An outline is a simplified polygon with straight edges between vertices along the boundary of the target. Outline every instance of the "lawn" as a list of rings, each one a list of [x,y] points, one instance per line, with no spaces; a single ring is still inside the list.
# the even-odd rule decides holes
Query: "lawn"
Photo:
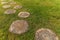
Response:
[[[59,38],[60,38],[60,1],[58,0],[16,0],[14,1],[20,4],[22,4],[23,8],[19,10],[17,10],[17,12],[15,14],[9,15],[4,14],[5,9],[3,9],[1,3],[0,4],[0,40],[34,40],[35,33],[37,29],[42,28],[48,28],[52,30],[56,33]],[[23,20],[21,19],[26,20],[27,20],[29,24],[29,28],[28,32],[25,33],[20,35],[14,34],[9,32],[9,28],[11,24],[14,20]],[[30,17],[26,18],[27,19],[20,18],[17,16],[20,11],[26,11],[30,12],[31,16],[30,14]]]

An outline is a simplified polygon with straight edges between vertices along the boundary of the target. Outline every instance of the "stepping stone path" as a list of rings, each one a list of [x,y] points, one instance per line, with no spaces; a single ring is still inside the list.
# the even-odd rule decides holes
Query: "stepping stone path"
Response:
[[[14,21],[11,25],[9,29],[9,31],[16,34],[20,34],[24,33],[28,31],[28,26],[29,26],[27,22],[28,21],[22,20],[18,20]]]
[[[1,0],[2,8],[5,9],[5,12],[3,13],[7,14],[11,14],[16,13],[15,11],[17,8],[17,10],[22,8],[22,5],[20,5],[15,2],[11,0],[7,2],[8,1]],[[12,9],[14,10],[11,10]],[[10,10],[10,11],[9,12],[9,10]]]
[[[30,15],[30,13],[28,12],[20,12],[18,15],[18,17],[25,18],[29,17]]]
[[[13,21],[9,28],[9,32],[17,34],[21,34],[27,32],[28,30],[28,26],[29,26],[27,22],[28,21],[22,20],[15,20],[17,21]],[[22,8],[22,6],[17,4],[17,3],[11,0],[9,1],[11,2],[1,1],[2,7],[4,10],[5,8],[4,14],[14,14],[18,11],[17,10]],[[30,13],[28,12],[18,12],[20,13],[16,16],[24,18],[29,17]]]
[[[17,21],[13,21],[9,28],[9,32],[17,34],[22,34],[28,31],[28,26],[29,28],[28,22],[24,20],[15,20]],[[48,29],[41,28],[43,29],[38,29],[35,34],[35,40],[58,40],[58,38],[55,33]],[[9,1],[11,2],[6,2],[5,0],[1,0],[2,8],[6,9],[4,13],[5,14],[12,14],[16,13],[17,10],[15,9],[21,9],[22,7],[23,6],[19,5],[15,2],[11,0]],[[23,12],[19,12],[17,16],[22,18],[26,18],[30,16],[30,13],[29,12],[25,12],[21,11]],[[10,6],[11,8],[13,4],[14,5],[13,8],[11,10]],[[16,4],[18,5],[15,5]]]
[[[58,40],[58,38],[55,33],[50,30],[51,29],[47,29],[41,28],[43,29],[38,29],[35,34],[35,40]]]

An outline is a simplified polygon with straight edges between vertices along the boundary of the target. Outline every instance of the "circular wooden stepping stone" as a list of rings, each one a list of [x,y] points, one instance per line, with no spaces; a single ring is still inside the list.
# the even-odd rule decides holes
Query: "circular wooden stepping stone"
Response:
[[[48,29],[47,29],[41,28],[43,29],[38,29],[36,32],[35,36],[35,40],[58,40],[58,38],[55,33]]]
[[[17,4],[16,2],[12,1],[10,1],[11,6],[12,5]]]
[[[29,17],[30,15],[30,13],[28,12],[20,12],[18,15],[18,17],[25,18]]]
[[[16,13],[16,10],[12,9],[7,9],[7,11],[6,9],[4,13],[7,14],[12,14]]]
[[[3,5],[2,8],[6,9],[11,7],[11,5]]]
[[[9,3],[4,1],[0,3],[3,5]]]
[[[2,2],[3,1],[7,1],[5,0],[0,0]]]
[[[8,0],[11,1],[15,1],[13,0]]]
[[[23,20],[17,20],[13,22],[10,27],[9,30],[11,33],[20,34],[24,33],[28,31],[28,25],[27,21]]]
[[[19,5],[16,5],[15,7],[14,5],[14,9],[21,9],[23,7]]]

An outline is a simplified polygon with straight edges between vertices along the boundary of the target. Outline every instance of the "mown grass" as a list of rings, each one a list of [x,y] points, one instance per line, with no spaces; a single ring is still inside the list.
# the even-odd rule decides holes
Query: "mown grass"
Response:
[[[3,10],[1,3],[0,6],[0,40],[34,40],[35,33],[37,29],[42,28],[48,28],[54,31],[57,35],[57,37],[58,35],[60,39],[60,1],[58,0],[15,0],[17,3],[22,4],[23,8],[21,10],[17,11],[19,10],[17,10],[16,14],[8,15],[4,14],[4,8]],[[14,20],[21,20],[24,18],[20,18],[17,16],[19,12],[20,11],[27,11],[31,13],[30,17],[29,17],[23,20],[27,20],[29,24],[29,28],[28,32],[25,33],[20,35],[14,34],[9,32],[9,30],[8,30],[11,24]]]

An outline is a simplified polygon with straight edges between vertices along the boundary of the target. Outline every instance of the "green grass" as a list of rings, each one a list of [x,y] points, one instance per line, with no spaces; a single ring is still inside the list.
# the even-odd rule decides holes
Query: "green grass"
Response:
[[[4,8],[3,10],[1,3],[0,6],[0,40],[34,40],[35,33],[37,29],[42,28],[48,28],[54,31],[57,35],[57,37],[58,35],[60,39],[60,1],[58,0],[15,0],[17,3],[22,4],[23,8],[20,10],[18,12],[18,9],[16,13],[17,14],[9,15],[4,14]],[[31,13],[30,17],[23,20],[27,20],[29,24],[29,28],[28,32],[25,33],[20,35],[10,33],[9,30],[8,30],[11,24],[14,20],[21,20],[24,18],[20,18],[17,16],[19,12],[20,11],[27,11]]]

